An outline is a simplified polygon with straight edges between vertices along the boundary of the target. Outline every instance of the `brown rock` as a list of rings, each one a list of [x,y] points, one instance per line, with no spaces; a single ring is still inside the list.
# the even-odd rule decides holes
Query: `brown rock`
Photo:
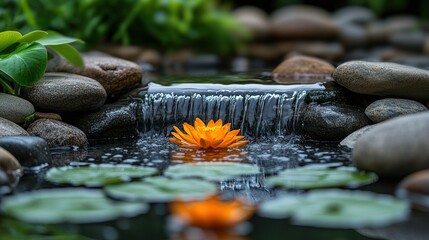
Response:
[[[39,112],[35,112],[34,115],[36,120],[41,119],[51,119],[59,121],[62,121],[62,119],[61,115],[60,115],[56,113],[51,113]]]
[[[55,66],[50,66],[49,71],[67,72],[85,76],[93,79],[99,82],[103,86],[109,96],[110,95],[125,92],[131,89],[140,83],[143,75],[141,68],[135,63],[122,59],[111,57],[95,56],[89,55],[91,56],[84,56],[85,68],[78,68],[67,62],[59,60]]]
[[[4,149],[5,148],[0,147],[0,169],[7,173],[10,173],[15,172],[18,170],[22,169],[21,165],[18,161],[11,153]]]
[[[13,187],[17,185],[21,176],[23,175],[23,169],[21,165],[15,157],[8,151],[1,147],[0,148],[0,172],[3,171],[7,176],[7,181],[9,185]]]
[[[89,143],[84,132],[74,126],[66,123],[51,119],[39,119],[32,123],[26,130],[32,135],[38,136],[46,140],[49,146],[49,147],[62,146],[83,146]]]
[[[285,60],[278,66],[273,70],[273,76],[275,81],[282,83],[309,83],[322,82],[326,81],[335,69],[331,64],[323,60],[311,57],[301,56],[296,56]]]
[[[397,193],[400,197],[404,197],[409,199],[413,203],[413,207],[424,210],[429,211],[429,168],[428,170],[424,170],[416,172],[408,176],[401,181],[398,188]]]
[[[6,136],[25,135],[29,135],[23,128],[13,122],[6,119],[0,117],[0,136]]]
[[[329,13],[319,8],[311,6],[289,6],[276,11],[272,14],[271,25],[271,30],[274,36],[282,38],[300,38],[323,39],[336,37],[338,33],[338,28],[336,24],[332,19]]]

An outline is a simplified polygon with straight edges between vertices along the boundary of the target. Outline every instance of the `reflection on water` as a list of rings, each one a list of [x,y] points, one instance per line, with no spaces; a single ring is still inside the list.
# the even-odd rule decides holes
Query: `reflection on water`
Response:
[[[236,162],[245,161],[247,158],[248,152],[241,148],[227,149],[209,149],[205,150],[193,149],[189,149],[177,148],[171,152],[170,159],[173,164],[181,163],[194,162]]]
[[[77,166],[92,163],[118,163],[156,167],[162,172],[171,164],[177,164],[183,162],[219,161],[236,162],[243,162],[257,165],[261,170],[262,174],[256,176],[242,177],[231,180],[220,182],[219,186],[222,196],[228,198],[243,197],[254,204],[286,193],[293,194],[302,194],[303,191],[297,190],[274,189],[266,186],[265,177],[276,173],[284,169],[315,163],[336,163],[344,165],[352,164],[350,160],[350,150],[340,149],[333,143],[325,143],[304,141],[298,136],[291,135],[287,137],[261,137],[255,140],[239,149],[210,151],[181,149],[168,141],[164,135],[148,134],[142,134],[138,139],[120,140],[107,143],[100,142],[84,149],[53,149],[53,162],[56,166],[67,165]],[[119,220],[101,224],[91,224],[79,226],[72,226],[73,232],[96,239],[106,239],[104,234],[106,227],[116,230],[115,239],[168,239],[166,227],[168,214],[165,204],[153,204],[149,213],[133,218]],[[365,232],[365,236],[353,230],[335,229],[324,229],[291,225],[288,220],[272,220],[255,216],[250,221],[252,227],[251,232],[244,238],[253,239],[283,239],[287,238],[296,239],[370,239],[376,235],[386,239],[390,238],[389,234],[380,233],[385,230],[380,228],[379,231]],[[44,181],[43,177],[45,171],[41,171],[37,174],[28,174],[23,177],[16,190],[18,192],[41,188],[57,187]],[[399,231],[406,236],[412,233],[405,229],[417,228],[417,239],[426,239],[428,229],[424,227],[420,223],[429,221],[427,213],[419,216],[417,222],[411,219],[408,226],[403,228],[385,229],[387,232]],[[381,182],[362,188],[365,190],[386,191],[385,184],[394,186],[395,183]],[[189,239],[181,234],[172,236],[172,239]]]

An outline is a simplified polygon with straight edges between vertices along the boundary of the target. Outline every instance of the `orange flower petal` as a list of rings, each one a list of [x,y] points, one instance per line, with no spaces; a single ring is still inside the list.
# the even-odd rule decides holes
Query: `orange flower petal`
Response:
[[[231,123],[228,123],[222,126],[223,120],[219,119],[215,122],[214,120],[210,120],[207,125],[199,118],[196,118],[194,122],[194,126],[184,122],[183,126],[184,132],[181,131],[178,127],[174,126],[175,132],[170,132],[177,140],[169,140],[185,148],[200,148],[204,149],[211,148],[229,148],[234,147],[241,146],[249,142],[247,141],[239,141],[245,137],[243,136],[238,136],[240,129],[230,131]]]
[[[185,141],[193,144],[197,144],[194,139],[190,136],[186,134],[185,134],[181,131],[180,130],[180,129],[175,126],[172,127],[175,129],[177,134]]]
[[[233,148],[245,145],[246,144],[250,142],[246,140],[244,141],[239,141],[235,143],[228,145],[227,148]]]

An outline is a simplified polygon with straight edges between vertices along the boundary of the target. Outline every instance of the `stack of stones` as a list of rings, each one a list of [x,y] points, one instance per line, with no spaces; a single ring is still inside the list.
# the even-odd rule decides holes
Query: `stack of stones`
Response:
[[[260,59],[277,62],[286,57],[298,55],[306,55],[324,59],[333,63],[355,60],[380,61],[389,61],[429,69],[429,33],[424,31],[416,17],[409,15],[397,15],[384,19],[378,19],[372,11],[366,8],[358,6],[351,6],[340,9],[334,13],[330,13],[318,7],[303,5],[287,6],[277,10],[269,15],[261,9],[253,7],[240,7],[233,12],[236,19],[247,27],[252,36],[253,41],[244,54],[252,61],[256,62]]]
[[[125,138],[137,136],[136,117],[127,101],[121,101],[118,95],[125,93],[141,84],[143,72],[139,66],[132,62],[112,57],[102,56],[84,55],[85,68],[77,68],[62,59],[51,62],[47,73],[32,87],[21,89],[19,97],[7,94],[0,93],[0,181],[5,173],[9,178],[9,186],[13,185],[13,176],[18,177],[22,171],[22,166],[31,168],[49,163],[51,159],[49,148],[56,147],[85,147],[88,143],[88,139],[111,138]]]
[[[355,6],[347,7],[331,13],[317,7],[301,5],[302,6],[287,6],[269,15],[262,10],[252,7],[245,7],[235,10],[234,16],[248,28],[254,40],[245,54],[251,59],[263,59],[275,62],[283,61],[272,73],[275,81],[284,84],[306,84],[325,82],[327,89],[334,88],[330,95],[346,96],[331,102],[329,95],[323,101],[311,101],[302,112],[303,132],[311,138],[337,142],[341,141],[340,145],[353,149],[353,160],[359,168],[377,172],[380,176],[391,177],[403,177],[429,167],[429,29],[420,26],[416,17],[409,15],[398,15],[383,19],[379,19],[367,8]]]

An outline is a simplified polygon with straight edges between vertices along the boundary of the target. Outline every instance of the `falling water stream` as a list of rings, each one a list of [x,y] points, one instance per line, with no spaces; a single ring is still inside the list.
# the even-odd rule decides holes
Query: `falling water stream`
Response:
[[[192,123],[198,117],[207,122],[211,119],[220,119],[231,124],[231,129],[241,129],[241,134],[254,138],[272,136],[286,136],[300,130],[299,121],[301,108],[307,93],[313,89],[320,89],[321,85],[304,85],[300,87],[292,86],[287,87],[264,85],[247,85],[234,86],[210,84],[200,84],[193,88],[187,85],[183,85],[159,88],[159,85],[153,84],[142,98],[138,100],[139,129],[145,133],[153,131],[167,134],[171,131],[172,126],[186,122]]]

